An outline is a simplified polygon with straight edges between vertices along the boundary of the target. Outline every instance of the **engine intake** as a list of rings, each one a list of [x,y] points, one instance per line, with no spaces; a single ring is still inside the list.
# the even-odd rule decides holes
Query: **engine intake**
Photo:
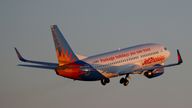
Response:
[[[144,76],[145,76],[150,79],[150,78],[154,78],[159,76],[163,74],[164,72],[164,68],[158,68],[153,70],[152,70],[145,72],[144,71]]]

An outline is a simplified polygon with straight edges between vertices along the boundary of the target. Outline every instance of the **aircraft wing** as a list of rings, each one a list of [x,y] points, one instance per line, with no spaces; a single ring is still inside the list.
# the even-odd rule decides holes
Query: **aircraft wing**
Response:
[[[48,69],[54,69],[58,66],[51,66],[41,65],[37,65],[23,64],[18,64],[17,66],[30,67],[35,68]]]
[[[142,68],[136,68],[132,70],[128,71],[130,70],[126,71],[119,72],[121,76],[122,75],[129,74],[136,72],[142,72],[150,70],[152,70],[160,68],[170,67],[182,64],[183,62],[182,58],[180,54],[179,50],[177,50],[177,57],[178,61],[179,62],[170,64],[158,66],[154,66]]]
[[[16,53],[20,61],[27,63],[37,64],[39,65],[30,65],[26,64],[28,65],[22,64],[17,65],[19,66],[32,67],[39,68],[50,69],[54,69],[59,65],[56,63],[45,62],[39,61],[28,60],[24,58],[23,58],[17,49],[16,47],[15,49]]]

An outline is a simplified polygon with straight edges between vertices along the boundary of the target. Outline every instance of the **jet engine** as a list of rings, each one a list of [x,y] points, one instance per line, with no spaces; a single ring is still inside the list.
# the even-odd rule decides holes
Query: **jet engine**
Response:
[[[158,69],[151,70],[144,72],[144,76],[145,76],[150,79],[153,78],[157,77],[163,74],[164,72],[164,68],[156,68]],[[155,65],[158,66],[160,65]]]

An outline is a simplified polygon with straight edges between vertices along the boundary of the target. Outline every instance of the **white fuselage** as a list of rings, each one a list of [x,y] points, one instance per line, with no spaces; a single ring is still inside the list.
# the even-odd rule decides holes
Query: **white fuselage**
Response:
[[[147,43],[149,44],[144,44],[131,47],[122,49],[118,49],[118,50],[92,56],[82,60],[90,64],[96,69],[103,75],[108,78],[109,78],[121,75],[122,73],[126,71],[126,73],[130,71],[130,73],[133,69],[137,68],[141,68],[156,65],[154,64],[158,64],[163,65],[163,64],[166,60],[169,57],[170,53],[163,45],[154,43]]]

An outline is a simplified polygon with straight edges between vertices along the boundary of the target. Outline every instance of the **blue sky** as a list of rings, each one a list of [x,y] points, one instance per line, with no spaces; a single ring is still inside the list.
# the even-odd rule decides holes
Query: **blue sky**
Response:
[[[172,107],[179,108],[192,106],[191,100],[192,100],[191,71],[190,66],[192,66],[191,57],[192,49],[191,51],[192,20],[191,8],[192,1],[188,0],[128,0],[40,0],[2,0],[0,3],[0,12],[1,16],[0,21],[0,48],[1,52],[0,57],[0,108],[16,108],[14,107],[27,108],[41,107],[43,108],[56,107],[75,108],[79,107],[83,108],[114,107],[130,107],[134,108],[143,107],[154,107],[158,108],[167,107]],[[129,86],[125,87],[119,84],[120,77],[111,79],[111,83],[105,87],[101,86],[100,82],[89,82],[75,81],[61,77],[55,75],[55,71],[20,67],[16,66],[19,62],[13,48],[16,46],[25,57],[36,60],[49,61],[57,62],[53,41],[51,36],[50,27],[53,24],[57,24],[64,33],[66,38],[75,52],[88,56],[108,51],[126,47],[142,43],[152,42],[161,43],[168,47],[172,54],[171,58],[166,62],[170,63],[176,61],[176,49],[179,48],[185,62],[180,66],[165,69],[166,73],[162,76],[155,79],[150,80],[142,76],[137,75],[133,76]]]

